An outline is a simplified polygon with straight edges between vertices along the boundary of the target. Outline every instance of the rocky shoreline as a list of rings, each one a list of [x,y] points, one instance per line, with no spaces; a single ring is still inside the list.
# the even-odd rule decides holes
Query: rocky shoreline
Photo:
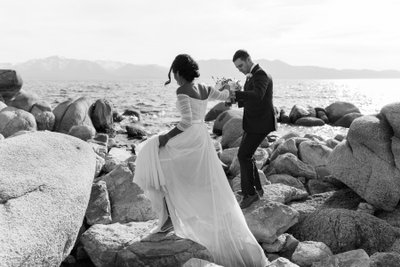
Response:
[[[54,108],[22,89],[22,78],[13,70],[0,70],[0,252],[0,266],[217,266],[206,249],[192,241],[176,237],[173,232],[166,234],[149,234],[158,220],[141,188],[132,181],[135,170],[135,144],[148,135],[139,110],[127,110],[119,115],[108,101],[103,99],[92,102],[85,98],[62,102]],[[400,259],[400,209],[398,205],[400,198],[400,102],[382,107],[380,114],[363,116],[352,103],[336,102],[325,108],[293,106],[289,115],[277,110],[276,114],[279,122],[309,127],[327,124],[334,126],[349,127],[347,134],[327,138],[312,134],[301,135],[295,132],[269,135],[257,150],[256,159],[265,193],[261,200],[243,211],[250,229],[263,248],[270,262],[269,266],[397,266]],[[240,112],[219,103],[207,113],[205,120],[212,123],[215,145],[236,198],[240,201],[240,172],[236,155],[242,133]],[[129,120],[129,125],[120,123]],[[128,137],[133,142],[124,142]]]

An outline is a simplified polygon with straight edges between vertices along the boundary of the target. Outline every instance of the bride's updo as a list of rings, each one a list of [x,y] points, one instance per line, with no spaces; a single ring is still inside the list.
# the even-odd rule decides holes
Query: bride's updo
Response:
[[[200,76],[198,64],[197,63],[190,55],[186,54],[179,54],[174,60],[170,68],[168,75],[168,81],[165,82],[165,86],[171,82],[171,71],[175,74],[179,71],[179,75],[185,79],[186,81],[191,82],[196,78]]]

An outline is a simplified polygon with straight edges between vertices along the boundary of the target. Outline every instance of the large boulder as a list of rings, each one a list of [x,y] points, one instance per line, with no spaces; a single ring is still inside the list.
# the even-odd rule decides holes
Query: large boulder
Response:
[[[68,133],[70,129],[74,126],[80,126],[85,125],[90,127],[94,127],[90,117],[91,109],[91,103],[89,99],[85,97],[82,97],[72,102],[68,100],[60,104],[55,108],[53,112],[55,116],[55,125],[54,130],[58,132],[64,133]]]
[[[157,218],[155,213],[152,209],[150,200],[145,196],[143,191],[137,184],[133,182],[133,175],[129,168],[121,165],[120,165],[106,175],[96,179],[96,181],[105,180],[111,203],[112,217],[112,223],[118,222],[123,223],[134,221],[145,221]]]
[[[0,266],[59,266],[64,258],[68,256],[75,242],[84,217],[90,194],[96,163],[95,154],[88,144],[78,139],[62,134],[50,132],[33,132],[0,141]]]
[[[311,106],[303,107],[305,106],[297,105],[297,104],[293,106],[290,112],[289,117],[291,122],[294,123],[299,119],[305,117],[314,117],[316,116],[315,111]]]
[[[12,107],[6,107],[0,111],[0,134],[7,138],[7,137],[11,136],[19,131],[25,130],[26,131],[37,131],[37,126],[35,118],[32,114],[26,111]]]
[[[98,99],[93,105],[93,107],[90,115],[95,129],[99,132],[105,132],[110,129],[112,128],[113,120],[113,108],[111,104],[108,100],[102,99]]]
[[[212,108],[211,108],[205,116],[205,121],[211,121],[215,120],[218,116],[220,114],[225,111],[230,109],[230,107],[226,105],[225,106],[225,102],[220,102],[217,104]]]
[[[224,126],[226,122],[233,118],[242,118],[243,114],[242,111],[238,110],[234,110],[230,109],[230,110],[225,111],[218,115],[218,116],[214,122],[212,132],[218,135],[222,135],[223,126]]]
[[[35,103],[32,107],[30,111],[31,114],[34,115],[37,125],[37,129],[40,130],[47,130],[52,131],[54,127],[55,120],[55,116],[52,111],[51,107],[48,103],[41,101]]]
[[[314,117],[303,117],[301,118],[300,118],[295,121],[295,125],[302,126],[310,127],[317,126],[323,126],[325,123],[322,119]]]
[[[288,174],[295,177],[305,177],[309,179],[313,179],[317,178],[315,170],[312,166],[305,163],[300,160],[294,155],[290,153],[287,153],[280,155],[270,164],[269,168],[274,170],[278,174]]]
[[[354,112],[361,113],[359,109],[353,104],[348,102],[338,101],[331,104],[327,107],[325,109],[327,115],[330,123],[334,124],[335,122],[345,115]]]
[[[400,151],[400,139],[392,135],[397,131],[396,124],[397,117],[393,123],[387,120],[381,115],[377,116],[363,116],[353,121],[347,135],[347,140],[336,146],[328,159],[328,167],[331,173],[339,180],[351,188],[368,202],[377,208],[389,211],[394,210],[400,199],[400,171],[397,164],[396,158],[400,157],[397,152]]]
[[[222,131],[222,135],[221,144],[223,148],[231,148],[237,139],[242,136],[243,132],[242,123],[242,118],[232,118],[224,124]]]
[[[150,230],[156,225],[156,220],[145,222],[134,222],[126,224],[121,224],[117,223],[110,225],[102,225],[98,224],[93,226],[82,235],[81,240],[85,249],[93,262],[98,267],[127,266],[147,266],[151,267],[166,266],[181,266],[192,257],[208,260],[212,259],[209,252],[202,246],[188,239],[182,239],[172,234],[164,234],[160,233],[154,234],[150,234]]]
[[[35,94],[30,92],[27,92],[23,90],[20,90],[16,95],[8,104],[10,106],[30,112],[32,107],[35,103],[39,101],[39,97]]]
[[[315,141],[305,141],[299,144],[299,158],[305,163],[310,165],[314,167],[327,165],[329,155],[332,153],[332,149],[331,149],[327,146]]]
[[[364,116],[363,115],[357,112],[353,112],[345,115],[339,119],[332,125],[337,126],[348,128],[349,128],[352,122],[356,119],[362,116]]]
[[[381,252],[390,249],[396,238],[398,231],[386,222],[366,213],[350,210],[338,208],[322,208],[309,215],[290,232],[301,241],[311,240],[325,243],[332,251],[335,254],[360,248],[365,250],[370,255],[379,251]]]
[[[2,98],[6,101],[8,101],[14,97],[20,90],[23,84],[23,82],[19,74],[14,70],[0,69],[0,98]]]

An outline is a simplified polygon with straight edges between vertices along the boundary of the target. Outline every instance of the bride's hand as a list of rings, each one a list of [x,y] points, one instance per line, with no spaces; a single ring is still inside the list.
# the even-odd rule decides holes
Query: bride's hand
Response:
[[[167,134],[163,135],[160,135],[159,138],[159,147],[161,147],[165,146],[169,139],[167,135]]]

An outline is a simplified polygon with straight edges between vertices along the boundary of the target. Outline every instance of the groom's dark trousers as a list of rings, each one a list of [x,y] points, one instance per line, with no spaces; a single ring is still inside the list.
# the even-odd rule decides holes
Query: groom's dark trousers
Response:
[[[262,189],[258,172],[253,155],[261,142],[262,142],[267,135],[265,132],[260,134],[256,133],[248,133],[244,132],[243,134],[241,143],[238,152],[238,159],[240,164],[241,182],[242,192],[247,195],[253,195],[256,193],[255,190],[261,190]]]
[[[271,131],[275,131],[277,125],[274,111],[273,100],[273,80],[258,64],[252,69],[251,74],[244,85],[244,91],[236,91],[236,99],[238,103],[238,107],[244,107],[243,118],[243,128],[244,132],[238,154],[238,159],[240,164],[242,193],[245,195],[254,195],[256,190],[262,189],[258,172],[253,157],[254,153],[263,140]]]

